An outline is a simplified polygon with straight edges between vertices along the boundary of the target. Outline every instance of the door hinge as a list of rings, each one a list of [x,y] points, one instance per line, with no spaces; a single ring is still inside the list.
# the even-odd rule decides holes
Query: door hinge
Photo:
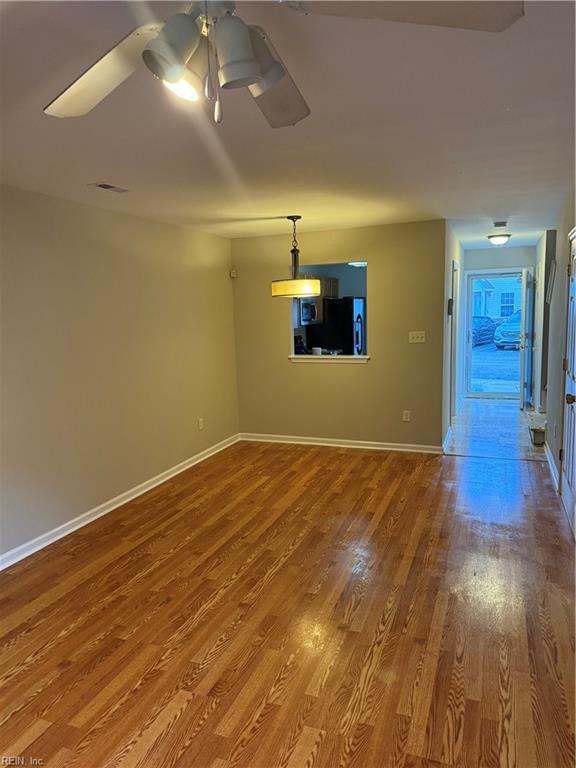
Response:
[[[559,461],[562,462],[563,462],[564,454],[564,450],[562,447],[559,451]]]
[[[569,371],[568,370],[568,360],[567,358],[563,358],[562,365],[562,370],[565,372]]]

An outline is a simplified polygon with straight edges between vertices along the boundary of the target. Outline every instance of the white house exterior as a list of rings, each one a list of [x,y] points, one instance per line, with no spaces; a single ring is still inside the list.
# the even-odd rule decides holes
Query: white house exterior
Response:
[[[473,278],[472,285],[472,304],[474,316],[487,316],[496,320],[505,319],[521,308],[521,275],[509,275],[487,278]]]

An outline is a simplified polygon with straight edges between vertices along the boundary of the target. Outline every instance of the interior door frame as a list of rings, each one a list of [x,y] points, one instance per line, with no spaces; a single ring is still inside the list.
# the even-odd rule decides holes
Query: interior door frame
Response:
[[[503,399],[520,402],[520,395],[506,394],[474,393],[470,392],[471,376],[471,368],[472,336],[471,319],[473,315],[473,305],[472,282],[475,277],[487,278],[491,275],[495,277],[514,276],[522,278],[523,270],[528,269],[533,271],[533,267],[516,267],[512,268],[493,268],[465,270],[466,288],[466,303],[464,315],[464,370],[464,398],[473,399],[499,400]],[[522,387],[522,371],[519,364],[519,387]]]
[[[536,314],[536,277],[534,268],[522,268],[521,277],[522,281],[521,294],[521,332],[520,355],[520,379],[519,404],[521,411],[534,406],[534,391],[535,385],[534,376],[535,372],[534,363],[534,346]],[[529,355],[530,365],[530,372],[529,391],[527,396],[525,376],[527,359]],[[531,278],[531,317],[529,317],[526,299],[528,294],[528,278]],[[530,321],[530,333],[526,332]]]
[[[558,492],[562,500],[573,534],[576,535],[576,496],[566,481],[566,424],[567,408],[566,397],[568,393],[566,372],[563,368],[562,406],[560,426],[561,431],[560,440],[562,451],[560,455],[558,477]],[[576,279],[576,226],[568,234],[569,246],[569,253],[568,260],[569,270],[566,294],[566,328],[564,352],[564,359],[568,360],[570,339],[569,327],[570,305],[570,279]],[[576,452],[572,460],[576,461]],[[576,473],[576,466],[573,471]]]
[[[451,270],[451,285],[450,296],[452,303],[452,307],[450,335],[450,426],[454,426],[457,413],[458,397],[458,341],[460,310],[460,265],[458,261],[453,258]]]

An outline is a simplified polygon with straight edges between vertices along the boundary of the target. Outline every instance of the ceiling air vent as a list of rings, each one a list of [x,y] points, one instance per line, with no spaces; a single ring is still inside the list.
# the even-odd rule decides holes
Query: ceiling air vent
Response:
[[[97,182],[87,185],[99,188],[104,190],[113,192],[118,193],[125,193],[129,191],[128,189],[124,188],[105,182]]]

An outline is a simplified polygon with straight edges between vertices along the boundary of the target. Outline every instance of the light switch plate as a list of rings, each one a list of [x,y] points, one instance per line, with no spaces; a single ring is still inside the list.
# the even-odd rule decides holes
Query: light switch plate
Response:
[[[426,331],[409,331],[409,344],[418,344],[426,342]]]

